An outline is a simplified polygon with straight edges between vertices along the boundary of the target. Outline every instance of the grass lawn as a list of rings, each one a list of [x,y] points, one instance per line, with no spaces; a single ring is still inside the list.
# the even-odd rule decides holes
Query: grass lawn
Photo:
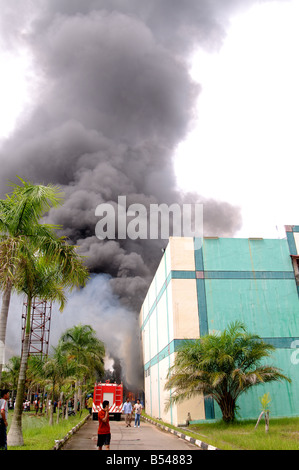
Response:
[[[256,420],[237,421],[229,425],[221,421],[210,423],[193,424],[186,428],[176,428],[166,423],[162,423],[161,420],[154,420],[159,423],[175,429],[222,450],[299,450],[299,418],[271,418],[270,414],[270,424],[268,433],[265,432],[265,427],[264,420],[261,420],[257,429],[255,430]],[[143,414],[149,418],[152,419],[149,415]]]
[[[49,418],[45,416],[40,416],[30,412],[23,413],[22,424],[24,446],[18,447],[8,447],[8,450],[51,450],[55,444],[55,440],[59,440],[65,437],[68,432],[77,424],[84,419],[88,412],[87,410],[83,410],[81,416],[79,412],[76,416],[70,416],[68,420],[60,419],[58,424],[56,424],[56,414],[54,414],[54,423],[51,427],[49,424]],[[12,419],[13,411],[10,410],[8,420],[10,425]]]
[[[192,436],[207,443],[224,450],[299,450],[299,418],[287,418],[275,419],[270,417],[269,433],[265,433],[265,427],[264,420],[261,420],[257,429],[255,431],[255,425],[257,420],[239,421],[229,425],[222,422],[191,425],[188,427],[190,433],[197,433]]]

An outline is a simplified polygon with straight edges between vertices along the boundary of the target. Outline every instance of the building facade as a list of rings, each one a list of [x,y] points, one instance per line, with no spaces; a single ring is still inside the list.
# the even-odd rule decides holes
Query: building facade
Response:
[[[144,369],[145,404],[146,412],[151,416],[175,425],[184,425],[190,413],[192,421],[221,418],[220,410],[215,402],[199,396],[183,403],[165,408],[170,392],[164,389],[169,369],[173,363],[176,351],[184,339],[196,339],[206,334],[221,331],[232,321],[241,320],[247,327],[249,332],[257,334],[276,347],[274,354],[266,361],[280,368],[292,381],[291,385],[286,381],[256,386],[238,399],[239,413],[240,418],[257,418],[260,412],[260,404],[259,397],[269,391],[271,398],[271,416],[299,416],[299,348],[299,307],[298,287],[299,279],[299,226],[286,226],[286,239],[277,239],[181,238],[171,238],[148,291],[140,312],[140,327],[143,351]]]

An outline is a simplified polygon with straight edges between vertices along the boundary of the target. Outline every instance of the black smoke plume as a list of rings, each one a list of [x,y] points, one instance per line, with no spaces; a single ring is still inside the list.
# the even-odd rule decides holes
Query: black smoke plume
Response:
[[[161,248],[165,247],[165,240],[117,240],[99,241],[95,235],[96,218],[95,210],[98,205],[105,202],[116,204],[119,195],[126,195],[128,205],[137,202],[145,205],[167,203],[200,202],[204,203],[204,232],[209,235],[232,236],[241,225],[240,210],[222,201],[207,200],[198,187],[198,194],[183,194],[177,189],[173,161],[176,146],[185,138],[194,121],[194,107],[201,87],[191,80],[188,69],[192,52],[199,46],[214,50],[221,46],[230,16],[237,8],[250,6],[254,1],[220,0],[186,0],[44,0],[39,2],[27,0],[1,0],[0,4],[2,11],[1,27],[3,44],[10,50],[26,49],[31,56],[34,66],[33,101],[20,118],[15,133],[2,144],[0,152],[1,173],[0,189],[3,196],[7,190],[6,180],[14,180],[16,175],[37,183],[54,183],[61,186],[65,194],[65,203],[61,208],[48,214],[46,221],[63,225],[63,233],[74,243],[79,244],[92,273],[99,275],[106,274],[105,281],[130,317],[135,319],[161,256]],[[109,342],[109,335],[104,334],[109,354],[118,356]],[[87,324],[89,307],[86,303],[85,315]]]

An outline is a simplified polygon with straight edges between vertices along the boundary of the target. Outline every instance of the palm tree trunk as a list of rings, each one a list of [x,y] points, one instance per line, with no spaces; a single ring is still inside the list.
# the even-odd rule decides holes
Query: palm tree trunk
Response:
[[[79,384],[77,380],[75,383],[74,401],[74,411],[76,415],[78,408],[78,390]]]
[[[83,411],[84,407],[85,409],[86,397],[86,393],[87,393],[85,389],[82,395],[81,411]],[[84,380],[84,386],[86,385]]]
[[[234,400],[229,392],[226,392],[221,399],[219,403],[219,404],[222,414],[223,421],[229,423],[234,421],[235,415],[235,408],[236,404]]]
[[[51,401],[50,410],[49,410],[50,412],[49,425],[53,426],[51,425],[53,425],[54,411],[54,405]]]
[[[79,411],[77,407],[77,409],[80,413],[81,416],[82,410],[82,384],[80,379],[78,382],[78,395]]]
[[[63,413],[63,409],[64,393],[62,392],[61,391],[60,396],[57,407],[58,410],[56,420],[57,425],[59,422],[60,409],[62,410],[62,414]],[[60,403],[61,405],[61,409],[60,407]]]
[[[269,432],[269,412],[268,410],[265,414],[265,432]]]
[[[9,283],[6,288],[3,294],[2,300],[2,304],[0,316],[0,383],[1,385],[2,370],[4,363],[5,358],[4,356],[6,336],[7,321],[11,295],[12,287],[11,283]]]
[[[27,311],[26,328],[22,351],[22,355],[17,391],[15,406],[12,422],[7,438],[8,446],[20,446],[24,445],[22,430],[22,419],[23,403],[25,388],[26,373],[29,355],[30,339],[31,313],[31,309],[32,299],[28,297],[27,306]]]
[[[262,411],[259,416],[257,422],[255,426],[255,430],[257,428],[260,421],[264,413],[264,411]]]
[[[68,417],[68,403],[66,403],[65,414],[64,419],[66,419],[67,421]]]

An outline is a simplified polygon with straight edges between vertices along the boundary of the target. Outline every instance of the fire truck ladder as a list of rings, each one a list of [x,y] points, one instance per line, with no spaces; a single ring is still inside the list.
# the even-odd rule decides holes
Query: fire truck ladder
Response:
[[[102,389],[100,388],[101,389],[96,389],[95,394],[93,400],[94,398],[94,403],[99,407],[102,402]]]
[[[39,355],[43,357],[48,355],[50,328],[52,308],[52,303],[42,300],[35,298],[32,303],[31,316],[31,325],[30,336],[29,355]],[[24,342],[26,326],[27,316],[27,302],[23,302],[22,327],[22,348]]]
[[[121,387],[119,386],[116,387],[115,400],[118,407],[122,406],[123,402],[123,391]]]

